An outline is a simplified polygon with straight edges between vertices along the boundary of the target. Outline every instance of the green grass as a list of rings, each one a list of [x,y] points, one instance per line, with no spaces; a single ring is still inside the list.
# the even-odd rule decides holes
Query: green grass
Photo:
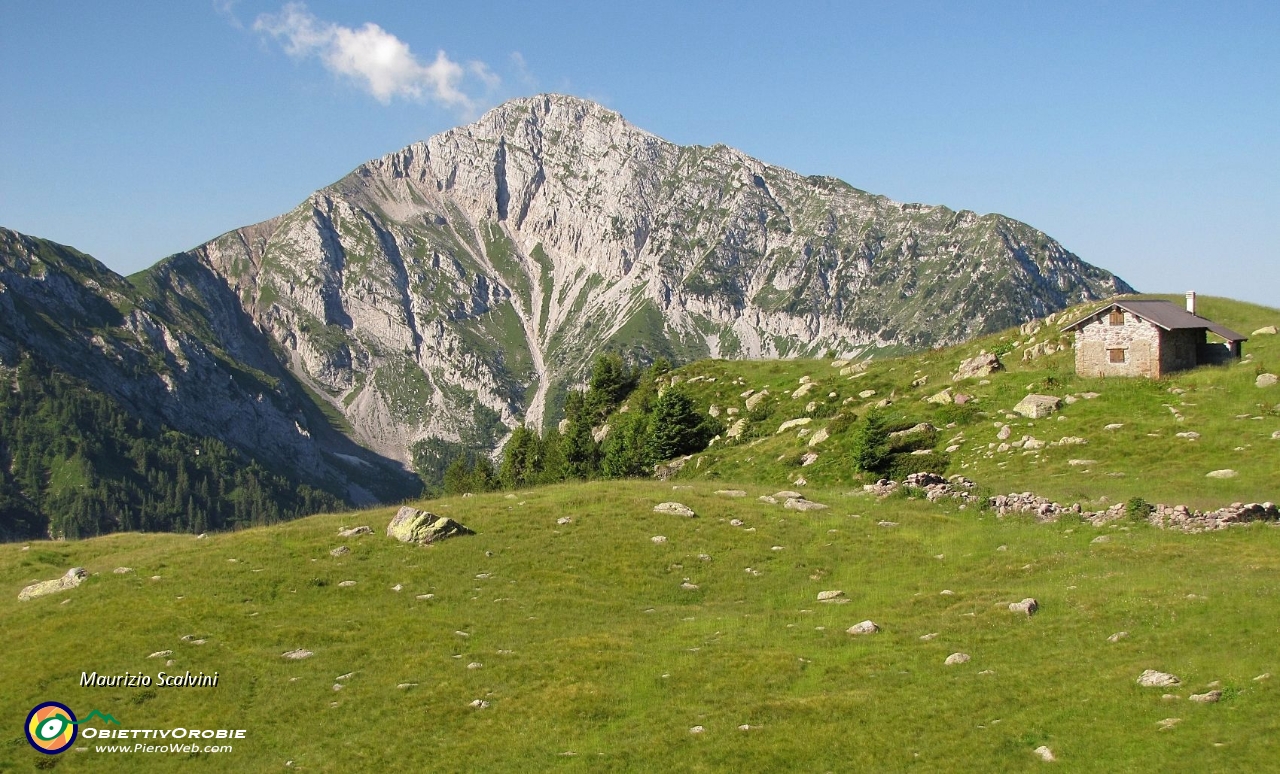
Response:
[[[1021,355],[1032,336],[1021,335],[1016,329],[983,337],[960,346],[873,362],[862,376],[842,376],[829,360],[746,361],[702,361],[678,370],[685,388],[706,411],[712,405],[745,413],[744,391],[769,389],[770,395],[742,443],[718,443],[702,456],[701,465],[684,469],[683,477],[757,481],[784,487],[801,474],[813,485],[852,485],[861,481],[846,462],[855,424],[813,448],[798,430],[775,436],[782,421],[810,415],[809,433],[825,427],[832,415],[844,410],[860,416],[881,399],[891,398],[890,415],[903,425],[927,420],[941,429],[934,450],[943,453],[951,446],[949,473],[963,473],[996,492],[1031,491],[1060,501],[1099,506],[1138,496],[1150,501],[1212,509],[1238,501],[1280,501],[1280,441],[1271,437],[1280,427],[1280,388],[1257,388],[1254,380],[1260,372],[1280,373],[1280,336],[1259,335],[1244,344],[1249,360],[1177,373],[1158,381],[1139,378],[1087,379],[1076,377],[1069,336],[1058,335],[1061,325],[1074,319],[1079,308],[1043,328],[1033,339],[1059,341],[1068,349],[1024,362]],[[1201,298],[1201,313],[1244,334],[1280,321],[1280,311],[1225,299]],[[1077,399],[1049,418],[1036,420],[1010,415],[1011,409],[1030,391],[1065,397],[1097,392],[1096,399]],[[961,361],[983,350],[1000,352],[1007,370],[993,374],[985,385],[974,379],[955,384],[950,379]],[[1087,444],[1047,447],[1037,452],[998,451],[998,424],[1010,424],[1013,442],[1027,435],[1050,444],[1068,436],[1084,438]],[[968,408],[938,407],[923,400],[945,388],[974,397]],[[806,375],[819,385],[805,397],[790,398]],[[1237,470],[1235,479],[1210,479],[1204,474],[1217,469]],[[799,469],[799,457],[809,450],[820,454],[816,463]],[[1186,431],[1200,434],[1194,441],[1177,436]],[[1093,460],[1090,465],[1071,465],[1072,460]],[[1108,424],[1123,424],[1122,429],[1104,430]]]
[[[0,664],[6,677],[0,707],[10,722],[0,745],[0,769],[28,770],[40,759],[18,732],[21,718],[40,700],[61,700],[83,716],[95,708],[131,727],[231,727],[249,730],[231,754],[197,754],[182,764],[196,769],[269,770],[291,761],[301,770],[479,771],[612,770],[661,771],[1013,771],[1038,769],[1032,749],[1046,743],[1070,771],[1266,770],[1280,753],[1274,681],[1252,678],[1280,670],[1273,638],[1280,634],[1280,531],[1264,524],[1201,536],[1139,528],[1107,530],[1111,543],[1090,544],[1100,530],[1079,524],[1035,524],[899,498],[880,501],[834,488],[809,493],[831,509],[802,515],[754,500],[772,488],[748,485],[749,499],[717,497],[710,482],[677,493],[661,482],[610,482],[433,501],[430,506],[480,533],[429,548],[405,546],[382,536],[393,509],[317,517],[198,540],[179,535],[123,534],[79,542],[0,546],[0,575],[10,592],[1,603]],[[177,671],[220,672],[217,689],[78,688],[80,671],[154,673],[165,666],[147,654],[169,648]],[[60,575],[74,564],[94,573],[79,589],[22,604],[14,597],[23,584]],[[1174,702],[1134,682],[1147,667],[1173,672],[1183,679]],[[104,770],[100,752],[67,752],[56,760],[61,771]],[[700,516],[686,519],[651,513],[652,505],[670,498],[690,504]],[[171,770],[170,755],[130,755],[129,771]],[[1037,597],[1042,611],[1030,620],[1007,612],[1007,601]],[[1228,697],[1214,706],[1189,701],[1217,680]],[[869,617],[884,630],[856,639],[844,630]],[[369,523],[376,535],[339,540],[337,528]],[[849,604],[819,604],[816,594],[842,588]],[[308,661],[288,662],[279,654],[300,647],[316,651]],[[957,650],[973,656],[968,664],[946,668],[942,660]],[[327,551],[345,542],[353,552],[335,560]],[[1182,718],[1172,731],[1159,731],[1158,720]],[[1130,637],[1111,645],[1106,637],[1123,629]],[[199,646],[180,641],[187,633],[208,640]]]

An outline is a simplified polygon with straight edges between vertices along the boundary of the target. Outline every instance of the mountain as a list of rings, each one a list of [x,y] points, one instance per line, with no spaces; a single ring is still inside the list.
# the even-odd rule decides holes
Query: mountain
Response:
[[[556,94],[506,102],[469,124],[366,164],[278,218],[224,235],[151,271],[163,275],[209,272],[231,288],[248,316],[279,346],[287,368],[349,422],[357,440],[387,457],[408,461],[413,442],[430,437],[488,446],[521,420],[536,426],[556,417],[567,387],[581,383],[593,355],[607,348],[639,360],[786,357],[832,353],[850,357],[954,342],[1053,312],[1068,304],[1131,290],[1121,279],[1083,262],[1045,234],[1007,217],[890,201],[826,177],[807,177],[765,164],[727,146],[681,147],[643,131],[598,104]]]
[[[0,241],[0,354],[33,351],[103,391],[140,416],[195,435],[215,437],[358,503],[407,491],[405,467],[469,448],[492,449],[520,422],[539,427],[558,418],[567,390],[581,383],[595,354],[611,349],[634,361],[816,356],[861,357],[951,343],[1129,289],[1122,279],[1080,260],[1047,235],[1007,217],[890,201],[829,177],[806,177],[759,161],[726,146],[681,147],[632,126],[616,113],[573,96],[543,95],[502,104],[476,121],[365,164],[283,215],[226,234],[125,280],[74,250],[7,231]]]

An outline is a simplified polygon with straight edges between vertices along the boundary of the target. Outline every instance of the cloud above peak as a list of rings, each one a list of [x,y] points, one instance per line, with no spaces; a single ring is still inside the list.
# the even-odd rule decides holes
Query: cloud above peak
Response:
[[[350,80],[384,104],[388,104],[395,98],[430,101],[468,113],[474,112],[477,102],[462,89],[468,72],[491,90],[498,86],[498,77],[482,62],[469,62],[465,66],[451,60],[443,50],[438,51],[433,61],[425,64],[412,52],[407,44],[375,23],[368,22],[357,29],[322,20],[310,12],[303,2],[287,3],[278,13],[259,15],[252,26],[255,31],[278,40],[288,55],[298,59],[316,58],[331,72]]]

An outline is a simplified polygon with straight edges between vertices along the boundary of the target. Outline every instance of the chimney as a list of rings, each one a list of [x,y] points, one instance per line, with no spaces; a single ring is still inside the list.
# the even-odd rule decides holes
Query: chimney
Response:
[[[1187,291],[1185,295],[1186,301],[1186,309],[1189,314],[1196,315],[1196,295],[1195,291]]]

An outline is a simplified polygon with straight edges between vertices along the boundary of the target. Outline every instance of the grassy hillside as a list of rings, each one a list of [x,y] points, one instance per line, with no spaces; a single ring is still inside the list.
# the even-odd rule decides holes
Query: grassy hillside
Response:
[[[705,410],[716,405],[726,426],[742,416],[750,418],[741,441],[721,441],[681,470],[681,477],[753,481],[787,487],[800,475],[813,486],[849,485],[859,481],[847,458],[858,423],[873,405],[889,397],[888,414],[898,427],[927,421],[940,429],[930,448],[947,457],[946,472],[970,476],[992,492],[1031,491],[1061,501],[1098,505],[1138,496],[1153,502],[1215,508],[1236,501],[1280,501],[1280,438],[1280,386],[1259,389],[1254,382],[1259,373],[1280,373],[1280,336],[1259,334],[1244,344],[1245,359],[1232,365],[1203,367],[1161,379],[1086,379],[1075,376],[1071,337],[1058,333],[1063,326],[1098,305],[1070,309],[1031,335],[1013,329],[952,348],[871,363],[863,374],[844,375],[830,360],[733,362],[707,360],[681,369],[675,377]],[[1245,334],[1280,321],[1279,310],[1218,298],[1200,298],[1200,314]],[[999,353],[1006,369],[986,379],[951,382],[961,361],[982,351]],[[1020,399],[1033,392],[1065,398],[1069,403],[1048,419],[1030,420],[1010,412]],[[997,451],[999,425],[1010,424],[1012,443],[1028,435],[1046,443],[1045,449]],[[965,406],[930,404],[924,400],[945,388],[973,397]],[[1023,361],[1027,348],[1047,342],[1065,349]],[[769,397],[750,412],[741,393],[768,389]],[[818,385],[801,398],[789,397],[807,376]],[[1204,474],[1224,468],[1238,471],[1234,479],[1210,479]],[[784,421],[808,417],[811,423],[777,434]],[[814,432],[829,428],[831,439],[810,446]],[[1086,444],[1051,446],[1064,437],[1084,438]],[[803,454],[817,452],[817,461],[802,467]],[[1193,441],[1176,434],[1198,433]]]
[[[181,535],[121,534],[77,542],[1,545],[0,668],[5,676],[0,708],[9,730],[0,741],[0,770],[28,770],[41,763],[66,771],[131,770],[230,770],[385,771],[835,771],[840,770],[1019,771],[1043,766],[1032,750],[1046,744],[1070,771],[1266,769],[1280,754],[1276,679],[1254,679],[1280,670],[1274,640],[1280,633],[1280,530],[1262,525],[1192,536],[1136,525],[1100,530],[1079,523],[1035,524],[896,497],[881,501],[833,487],[809,492],[830,509],[800,514],[755,500],[773,488],[749,485],[745,499],[717,495],[712,482],[677,491],[660,482],[611,482],[434,501],[432,510],[455,517],[480,533],[427,548],[405,546],[383,536],[392,509],[316,517],[199,540]],[[47,699],[115,715],[125,727],[247,728],[228,754],[106,756],[88,739],[53,760],[31,751],[18,729],[29,708]],[[220,672],[218,688],[79,688],[80,670],[146,672],[166,669],[160,650],[173,650],[171,671]],[[20,604],[17,589],[83,564],[93,575],[74,590]],[[1181,676],[1175,689],[1140,688],[1134,680],[1149,667]],[[652,506],[673,497],[697,510],[697,519],[655,514]],[[1037,597],[1042,610],[1031,619],[1007,611],[1008,601]],[[1218,683],[1223,701],[1203,706],[1186,699]],[[844,630],[867,618],[883,627],[876,635],[853,637]],[[375,535],[338,539],[340,526],[373,526]],[[818,592],[839,589],[848,604],[817,603]],[[297,647],[316,654],[299,662],[280,657]],[[954,651],[972,655],[968,664],[943,665]],[[342,543],[352,552],[336,559],[328,551]]]

